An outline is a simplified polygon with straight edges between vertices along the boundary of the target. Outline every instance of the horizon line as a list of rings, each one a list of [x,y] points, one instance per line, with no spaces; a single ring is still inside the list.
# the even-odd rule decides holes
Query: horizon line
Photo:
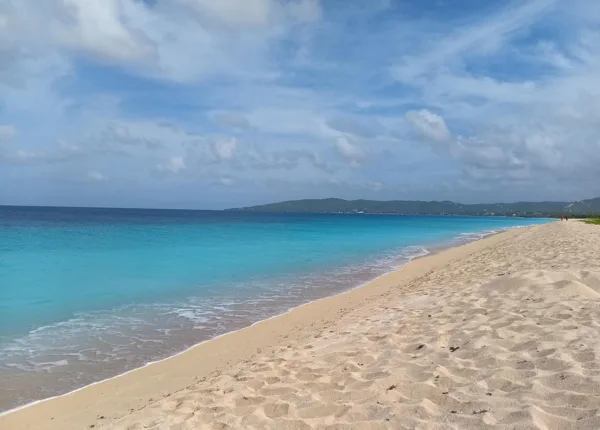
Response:
[[[133,210],[179,211],[217,211],[221,212],[226,211],[279,204],[289,202],[293,202],[309,200],[329,200],[333,199],[351,202],[356,201],[389,202],[427,202],[425,203],[438,202],[440,203],[447,202],[469,206],[476,205],[489,205],[506,204],[529,203],[575,203],[587,200],[592,200],[600,197],[593,197],[588,199],[572,200],[567,201],[551,200],[537,201],[533,200],[529,201],[523,200],[507,202],[463,203],[450,200],[384,200],[360,199],[347,199],[335,197],[329,197],[325,198],[308,198],[288,200],[283,200],[274,202],[250,205],[246,206],[231,207],[223,209],[175,208],[137,207],[101,206],[83,206],[61,205],[34,205],[4,204],[0,203],[0,208],[6,207],[19,208],[45,208],[68,209],[110,209]]]

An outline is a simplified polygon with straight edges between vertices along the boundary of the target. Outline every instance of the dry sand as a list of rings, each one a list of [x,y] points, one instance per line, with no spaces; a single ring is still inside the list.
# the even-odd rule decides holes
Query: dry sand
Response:
[[[517,429],[600,429],[600,227],[571,221],[509,231],[483,240],[414,261],[404,268],[348,293],[309,304],[282,316],[203,344],[183,354],[114,379],[1,417],[0,429],[207,429],[211,428],[280,429],[459,429],[482,428]]]

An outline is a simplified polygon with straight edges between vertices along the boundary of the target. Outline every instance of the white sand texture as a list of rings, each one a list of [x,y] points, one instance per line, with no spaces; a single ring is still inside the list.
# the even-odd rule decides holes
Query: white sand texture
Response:
[[[248,355],[195,377],[187,386],[165,392],[158,382],[146,381],[144,387],[146,398],[125,411],[119,404],[91,406],[87,417],[71,411],[72,420],[63,421],[63,428],[185,429],[600,429],[600,227],[572,221],[514,230],[466,246],[414,261],[408,267],[344,296],[329,299],[326,309],[305,307],[302,325],[295,320],[285,333],[286,318],[269,320],[272,341]],[[0,427],[11,419],[16,428],[60,428],[47,419],[45,410],[32,407],[0,419]],[[57,415],[80,402],[75,393],[50,406],[54,400],[41,405]],[[250,331],[237,334],[248,339],[259,334]],[[120,395],[107,386],[103,395]]]

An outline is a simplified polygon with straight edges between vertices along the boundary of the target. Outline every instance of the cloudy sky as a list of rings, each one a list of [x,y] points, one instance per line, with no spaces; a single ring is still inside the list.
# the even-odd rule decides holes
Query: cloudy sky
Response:
[[[513,1],[443,0],[0,0],[0,204],[19,204],[195,208],[219,208],[309,197],[392,199],[450,199],[463,202],[579,199],[600,196],[600,2],[593,0],[517,0]]]

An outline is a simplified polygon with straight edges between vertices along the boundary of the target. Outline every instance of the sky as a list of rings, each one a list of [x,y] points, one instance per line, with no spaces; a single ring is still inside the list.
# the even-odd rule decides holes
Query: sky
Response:
[[[593,0],[525,0],[484,2],[475,0],[75,0],[0,0],[0,204],[220,209],[294,199],[327,197],[414,200],[452,200],[467,203],[530,200],[570,201],[600,196],[600,2]]]

